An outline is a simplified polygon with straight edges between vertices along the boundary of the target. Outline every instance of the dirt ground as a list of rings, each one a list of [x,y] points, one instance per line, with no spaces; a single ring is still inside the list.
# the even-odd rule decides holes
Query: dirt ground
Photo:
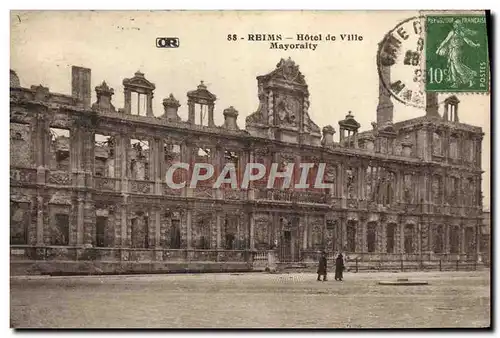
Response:
[[[343,282],[337,282],[332,278],[326,282],[316,282],[316,275],[309,273],[270,274],[266,273],[114,276],[62,277],[11,277],[11,326],[17,328],[243,328],[395,328],[484,327],[490,326],[490,271],[466,272],[355,273],[345,273]],[[377,281],[394,280],[398,278],[429,281],[429,285],[419,286],[379,286]]]

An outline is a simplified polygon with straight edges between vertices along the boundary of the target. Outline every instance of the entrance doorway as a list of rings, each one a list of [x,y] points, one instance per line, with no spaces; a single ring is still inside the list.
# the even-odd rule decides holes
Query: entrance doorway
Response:
[[[279,256],[280,262],[300,262],[300,246],[298,232],[298,217],[297,219],[293,219],[289,222],[286,223],[282,229],[279,248]]]

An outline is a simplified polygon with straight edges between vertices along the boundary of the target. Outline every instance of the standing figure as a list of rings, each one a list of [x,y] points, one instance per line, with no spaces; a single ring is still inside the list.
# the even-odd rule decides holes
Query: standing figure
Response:
[[[323,251],[319,260],[319,264],[317,272],[318,275],[317,280],[318,281],[322,280],[320,278],[321,274],[323,277],[323,281],[327,281],[327,262],[326,253]]]
[[[453,28],[437,49],[436,54],[447,58],[447,64],[448,76],[447,81],[451,83],[453,88],[457,88],[460,84],[468,84],[471,88],[474,84],[474,79],[477,75],[477,72],[466,65],[463,60],[464,46],[466,44],[477,49],[481,45],[473,41],[468,37],[475,35],[477,32],[466,28],[461,20],[456,20],[453,24]]]
[[[345,269],[343,256],[340,252],[336,259],[335,268],[335,280],[337,280],[342,281],[343,277],[343,273],[344,267]]]

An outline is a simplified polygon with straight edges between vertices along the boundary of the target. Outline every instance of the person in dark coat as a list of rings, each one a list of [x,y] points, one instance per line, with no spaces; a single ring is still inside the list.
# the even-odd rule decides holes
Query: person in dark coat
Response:
[[[327,262],[326,253],[323,251],[319,260],[319,264],[317,272],[318,275],[317,280],[318,281],[322,280],[320,278],[321,274],[323,277],[323,281],[327,281]]]
[[[343,277],[343,272],[345,268],[344,263],[343,255],[340,252],[336,259],[335,268],[335,280],[337,280],[342,281]]]

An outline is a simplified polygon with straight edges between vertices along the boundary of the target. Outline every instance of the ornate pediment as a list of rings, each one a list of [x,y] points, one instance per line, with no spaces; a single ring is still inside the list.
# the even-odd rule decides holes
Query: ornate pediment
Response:
[[[339,126],[347,130],[357,130],[360,126],[360,125],[354,118],[354,117],[350,111],[349,111],[344,120],[340,121],[339,122]]]
[[[275,70],[265,75],[257,77],[258,83],[258,90],[259,106],[256,112],[246,118],[247,129],[252,135],[277,139],[282,141],[295,143],[299,142],[319,144],[321,136],[320,128],[312,121],[308,113],[309,105],[309,94],[307,85],[304,77],[299,70],[299,67],[289,58],[287,59],[281,59],[277,65]]]
[[[124,87],[134,89],[141,88],[146,90],[147,91],[152,91],[155,89],[155,85],[149,81],[145,78],[144,73],[137,71],[132,78],[127,78],[123,80],[123,83]]]
[[[206,84],[205,86],[204,81],[200,81],[202,82],[198,85],[196,90],[190,91],[187,94],[188,98],[190,99],[194,99],[195,101],[204,100],[208,102],[212,102],[216,100],[216,96],[208,90]]]
[[[296,65],[294,61],[290,57],[287,59],[281,59],[279,63],[276,65],[276,69],[270,73],[261,77],[259,77],[268,80],[272,79],[286,81],[284,82],[306,85],[304,77],[301,73],[298,65]]]

